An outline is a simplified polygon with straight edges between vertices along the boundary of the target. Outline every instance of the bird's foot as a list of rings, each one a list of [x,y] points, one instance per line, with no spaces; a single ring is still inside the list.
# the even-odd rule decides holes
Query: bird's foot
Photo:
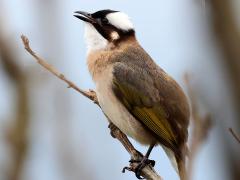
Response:
[[[152,160],[147,159],[149,158],[143,157],[142,161],[139,163],[135,169],[135,174],[138,179],[144,179],[141,177],[141,173],[144,167],[148,165],[151,165],[153,168],[155,166],[155,162],[156,161]]]
[[[139,179],[143,179],[145,178],[141,177],[141,175],[143,168],[147,166],[147,165],[151,165],[153,167],[155,166],[155,162],[154,160],[150,160],[146,157],[145,156],[141,159],[143,160],[136,160],[132,159],[128,162],[130,162],[130,167],[124,167],[122,171],[124,174],[126,170],[135,172],[136,177]],[[134,163],[137,163],[137,166],[133,166]]]

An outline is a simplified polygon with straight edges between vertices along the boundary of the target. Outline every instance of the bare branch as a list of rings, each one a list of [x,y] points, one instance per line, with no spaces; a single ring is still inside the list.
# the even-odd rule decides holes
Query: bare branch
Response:
[[[240,137],[236,134],[232,128],[229,128],[229,130],[232,135],[237,141],[239,144],[240,142]]]
[[[73,82],[69,80],[61,73],[54,67],[50,64],[48,63],[43,59],[38,56],[30,47],[28,38],[26,36],[22,35],[21,38],[23,42],[25,49],[36,59],[38,63],[50,72],[56,76],[60,79],[67,83],[69,88],[72,88],[80,93],[84,96],[90,99],[95,103],[98,104],[98,100],[96,99],[97,97],[94,91],[93,90],[85,91],[76,86]]]
[[[90,99],[91,100],[101,108],[98,101],[95,91],[91,90],[87,91],[85,91],[80,88],[71,81],[69,80],[61,73],[54,67],[48,63],[43,59],[36,54],[30,47],[28,38],[22,34],[21,38],[23,42],[25,48],[37,61],[40,65],[56,76],[60,79],[67,83],[69,86],[69,88],[72,88],[77,91],[84,96]],[[119,130],[116,126],[111,123],[110,123],[109,127],[111,131],[111,135],[115,138],[118,139],[128,152],[133,160],[141,160],[143,155],[136,150],[128,139],[126,135]],[[162,179],[157,173],[151,165],[147,165],[142,171],[142,172],[141,176],[148,180],[162,180]],[[139,163],[130,163],[130,165],[129,170],[134,171]],[[106,115],[105,116],[108,118]]]

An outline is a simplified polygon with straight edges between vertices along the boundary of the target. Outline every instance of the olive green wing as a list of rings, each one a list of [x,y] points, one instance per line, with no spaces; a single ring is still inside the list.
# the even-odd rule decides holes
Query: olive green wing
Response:
[[[174,129],[171,124],[168,118],[169,116],[168,111],[164,105],[162,97],[160,96],[159,89],[155,86],[156,83],[152,75],[142,68],[137,66],[132,66],[129,64],[118,62],[114,64],[113,73],[113,90],[116,96],[134,117],[138,120],[151,132],[155,135],[160,142],[167,147],[174,149],[176,144],[176,139]]]

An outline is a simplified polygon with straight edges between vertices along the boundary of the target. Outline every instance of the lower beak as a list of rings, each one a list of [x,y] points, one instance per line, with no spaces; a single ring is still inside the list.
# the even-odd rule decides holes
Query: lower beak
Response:
[[[93,24],[97,23],[95,19],[93,18],[92,18],[91,14],[83,11],[77,11],[73,13],[76,13],[74,16],[83,21]]]

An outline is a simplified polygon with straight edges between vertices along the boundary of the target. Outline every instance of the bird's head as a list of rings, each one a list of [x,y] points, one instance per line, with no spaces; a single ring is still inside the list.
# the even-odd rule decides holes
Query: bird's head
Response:
[[[88,48],[89,51],[93,50],[97,50],[106,48],[109,43],[117,43],[127,39],[131,37],[135,37],[135,33],[133,25],[129,18],[127,14],[124,13],[119,11],[109,10],[102,10],[91,14],[86,12],[80,11],[76,11],[74,16],[80,19],[85,22],[86,26],[85,33],[85,37],[87,42]]]

